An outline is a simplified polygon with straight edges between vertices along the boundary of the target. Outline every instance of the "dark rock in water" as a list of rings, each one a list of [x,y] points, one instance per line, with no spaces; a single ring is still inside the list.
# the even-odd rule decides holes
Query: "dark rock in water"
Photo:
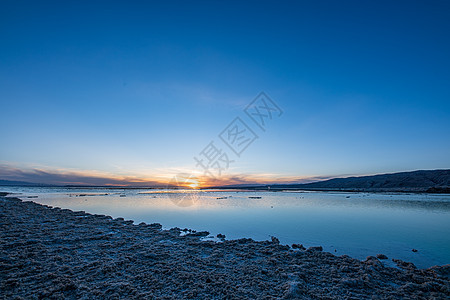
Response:
[[[388,259],[388,257],[386,255],[382,254],[378,254],[375,256],[379,259]]]
[[[259,196],[250,196],[247,198],[252,199],[261,199],[261,197]]]
[[[382,265],[380,261],[379,261],[377,257],[372,256],[368,256],[364,262],[365,264],[370,265],[376,267],[378,267]]]
[[[290,247],[287,245],[280,245],[278,246],[280,250],[287,250],[285,251],[290,250]]]
[[[272,242],[276,244],[279,244],[280,243],[279,239],[273,236],[272,235],[271,240]]]
[[[201,231],[199,232],[193,231],[187,235],[192,236],[205,237],[209,235],[209,232],[207,231]]]
[[[221,239],[225,239],[227,237],[224,235],[219,233],[218,235],[217,233],[217,238]]]
[[[171,232],[173,232],[177,234],[178,235],[180,234],[182,230],[178,227],[174,227],[168,230]]]
[[[446,264],[448,265],[438,266],[434,266],[429,269],[436,273],[448,279],[450,279],[450,264]]]
[[[394,261],[398,267],[405,269],[412,270],[417,269],[417,268],[414,264],[410,262],[406,262],[399,259],[392,259],[393,263]]]
[[[162,229],[162,225],[158,223],[153,223],[148,226],[155,229]]]
[[[306,250],[306,248],[301,244],[292,244],[292,248],[295,249]]]
[[[306,250],[309,251],[323,251],[323,247],[321,246],[316,246],[314,247],[310,247]]]
[[[377,258],[373,256],[367,256],[365,261],[377,260]]]
[[[412,249],[412,252],[418,252],[418,250],[416,249]]]
[[[247,244],[252,242],[254,241],[250,238],[243,238],[235,240],[235,242],[239,243],[240,244]]]

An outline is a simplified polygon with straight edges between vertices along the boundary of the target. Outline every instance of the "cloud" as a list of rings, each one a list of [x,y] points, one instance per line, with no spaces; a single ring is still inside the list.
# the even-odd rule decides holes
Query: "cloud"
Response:
[[[112,185],[123,186],[162,186],[164,183],[160,181],[130,176],[115,176],[110,174],[90,171],[51,170],[46,170],[38,168],[22,169],[5,165],[0,165],[0,179],[6,180],[21,181],[40,184],[63,185],[85,185],[108,186]]]
[[[262,184],[289,184],[308,183],[328,179],[332,177],[310,177],[288,176],[282,176],[275,174],[242,174],[238,175],[234,174],[235,175],[225,175],[220,177],[216,179],[212,179],[208,177],[200,177],[200,181],[202,186],[211,186],[234,185],[239,185]]]
[[[85,171],[79,171],[60,169],[54,169],[42,167],[27,167],[21,168],[5,164],[0,164],[0,179],[4,180],[21,181],[39,184],[62,185],[78,185],[101,186],[160,187],[164,187],[168,185],[173,177],[180,173],[173,170],[166,170],[159,176],[150,177],[140,176],[124,176],[91,170]],[[270,184],[280,184],[307,183],[332,178],[327,176],[313,177],[283,176],[275,174],[234,174],[224,175],[219,178],[213,178],[204,176],[196,172],[190,172],[187,170],[183,170],[182,174],[192,174],[202,187],[229,185]]]

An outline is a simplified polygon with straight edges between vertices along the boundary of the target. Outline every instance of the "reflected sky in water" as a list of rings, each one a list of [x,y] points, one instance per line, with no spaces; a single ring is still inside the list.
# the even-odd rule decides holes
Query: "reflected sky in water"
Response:
[[[283,244],[301,243],[307,246],[323,245],[324,250],[340,255],[345,254],[362,259],[369,255],[385,254],[390,258],[398,258],[413,262],[420,267],[428,267],[433,265],[450,263],[450,195],[402,194],[337,193],[313,192],[265,192],[243,191],[203,191],[195,193],[162,190],[82,189],[3,187],[2,191],[15,192],[22,199],[49,205],[134,220],[135,222],[160,223],[166,228],[177,227],[208,231],[215,235],[219,233],[225,234],[228,239],[251,237],[257,240],[266,240],[275,235]],[[410,250],[414,249],[420,250],[415,253]],[[36,198],[28,198],[28,196],[39,196]]]

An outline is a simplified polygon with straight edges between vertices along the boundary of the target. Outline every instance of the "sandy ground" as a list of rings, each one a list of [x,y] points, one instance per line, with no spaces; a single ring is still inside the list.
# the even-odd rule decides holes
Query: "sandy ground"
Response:
[[[271,241],[257,242],[250,239],[228,240],[222,242],[200,241],[207,233],[188,232],[183,237],[181,229],[161,230],[161,224],[145,224],[133,225],[132,221],[50,207],[13,198],[0,197],[0,297],[4,299],[106,299],[191,299],[279,299],[370,299],[427,298],[448,299],[450,295],[450,265],[420,270],[410,263],[397,261],[398,268],[387,267],[378,259],[374,257],[361,261],[345,256],[335,256],[318,248],[296,249],[278,243],[276,237]]]

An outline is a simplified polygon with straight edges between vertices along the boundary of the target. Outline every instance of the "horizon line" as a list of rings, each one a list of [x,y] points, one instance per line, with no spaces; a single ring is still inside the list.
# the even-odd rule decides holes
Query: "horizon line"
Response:
[[[149,178],[134,176],[124,176],[112,174],[104,172],[63,170],[46,170],[39,168],[26,168],[24,169],[0,164],[0,181],[22,182],[24,184],[30,184],[40,186],[75,187],[136,188],[170,188],[183,187],[203,189],[211,188],[232,187],[275,185],[304,184],[324,181],[337,178],[343,178],[373,176],[380,175],[433,170],[446,170],[446,168],[432,169],[423,169],[380,173],[364,174],[346,174],[322,176],[320,175],[300,176],[282,176],[274,174],[231,174],[225,175],[220,178],[212,178],[202,175],[197,175],[186,173],[171,174],[171,176],[166,174]]]

